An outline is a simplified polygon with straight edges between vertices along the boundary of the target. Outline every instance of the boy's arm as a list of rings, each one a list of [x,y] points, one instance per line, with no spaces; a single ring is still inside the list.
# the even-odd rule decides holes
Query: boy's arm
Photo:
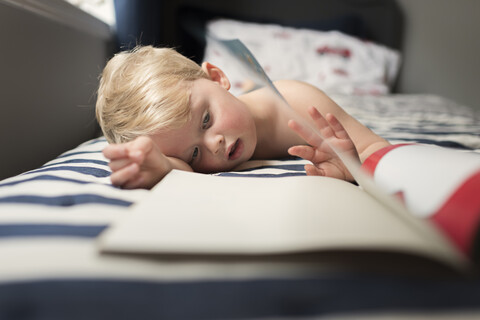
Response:
[[[307,109],[311,106],[315,106],[321,114],[325,115],[329,113],[333,115],[343,126],[354,144],[362,163],[369,156],[376,151],[390,144],[387,141],[376,134],[346,112],[331,99],[321,90],[309,84],[303,82],[292,80],[275,81],[275,85],[289,103],[293,109],[305,119],[311,119]]]
[[[112,184],[126,189],[143,188],[151,188],[156,185],[159,181],[173,169],[178,169],[188,171],[193,171],[189,165],[182,160],[164,155],[149,137],[139,137],[131,142],[120,144],[111,144],[104,149],[103,153],[110,161],[109,165],[112,170],[111,178]]]

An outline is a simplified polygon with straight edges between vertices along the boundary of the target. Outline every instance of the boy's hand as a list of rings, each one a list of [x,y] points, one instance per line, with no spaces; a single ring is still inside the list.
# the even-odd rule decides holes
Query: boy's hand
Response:
[[[288,151],[291,155],[300,157],[313,163],[305,165],[306,175],[315,175],[326,176],[351,181],[355,180],[339,157],[329,146],[329,144],[338,151],[359,161],[359,157],[355,146],[341,123],[331,114],[327,114],[325,119],[316,108],[310,107],[308,111],[323,139],[310,129],[303,126],[291,119],[287,125],[306,141],[311,146],[292,146]]]
[[[113,185],[128,189],[141,188],[151,188],[163,178],[168,173],[175,168],[186,170],[191,170],[187,164],[180,160],[167,157],[160,151],[151,138],[145,136],[141,136],[130,142],[121,144],[109,144],[103,151],[104,156],[110,160],[109,166],[112,170],[111,179]]]

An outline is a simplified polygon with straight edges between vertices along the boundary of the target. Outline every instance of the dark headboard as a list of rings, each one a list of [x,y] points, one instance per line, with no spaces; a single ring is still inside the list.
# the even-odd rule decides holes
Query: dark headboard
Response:
[[[276,23],[294,27],[302,27],[320,30],[331,30],[336,29],[363,39],[374,41],[398,50],[402,49],[403,16],[400,8],[394,0],[242,0],[236,1],[214,0],[170,0],[166,1],[146,0],[135,2],[128,0],[115,0],[117,12],[117,19],[119,40],[122,49],[128,49],[138,44],[175,47],[180,52],[198,62],[202,60],[204,45],[203,39],[205,24],[208,20],[219,17],[237,19],[250,22],[271,23]]]
[[[300,27],[326,31],[331,30],[339,30],[366,40],[374,41],[396,49],[401,50],[402,46],[403,16],[398,4],[393,0],[253,0],[231,1],[205,0],[201,1],[185,0],[173,1],[165,7],[163,18],[166,44],[175,46],[181,52],[197,61],[202,59],[204,43],[197,35],[203,35],[205,24],[208,20],[219,17],[236,19],[250,22],[271,23],[276,23],[294,27]]]

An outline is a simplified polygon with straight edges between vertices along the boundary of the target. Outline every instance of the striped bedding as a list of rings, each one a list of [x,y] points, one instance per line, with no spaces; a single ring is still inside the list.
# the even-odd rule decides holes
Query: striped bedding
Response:
[[[99,254],[96,245],[97,236],[110,225],[127,214],[129,206],[149,195],[147,190],[123,190],[110,185],[108,163],[101,153],[106,144],[105,138],[101,137],[86,142],[38,168],[0,182],[0,319],[211,319],[316,318],[341,319],[412,318],[419,317],[467,319],[480,317],[480,283],[477,279],[439,278],[390,275],[352,268],[346,270],[316,259],[294,263],[288,259],[252,261],[225,259],[126,256]],[[480,152],[480,124],[478,112],[437,96],[425,95],[392,95],[388,96],[333,96],[334,100],[362,122],[393,143],[416,142],[446,146]],[[305,174],[303,170],[304,161],[297,159],[282,159],[273,161],[251,161],[235,171],[221,173],[217,175],[279,178]]]

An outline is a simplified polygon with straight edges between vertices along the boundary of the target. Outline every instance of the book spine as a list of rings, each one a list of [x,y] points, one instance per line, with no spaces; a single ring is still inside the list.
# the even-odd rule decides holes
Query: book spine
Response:
[[[382,149],[373,154],[363,163],[362,168],[371,175],[376,183],[390,194],[400,198],[407,208],[416,216],[428,219],[440,228],[443,232],[456,246],[464,254],[477,261],[480,255],[480,154],[473,152],[427,145],[413,144],[393,145]]]

